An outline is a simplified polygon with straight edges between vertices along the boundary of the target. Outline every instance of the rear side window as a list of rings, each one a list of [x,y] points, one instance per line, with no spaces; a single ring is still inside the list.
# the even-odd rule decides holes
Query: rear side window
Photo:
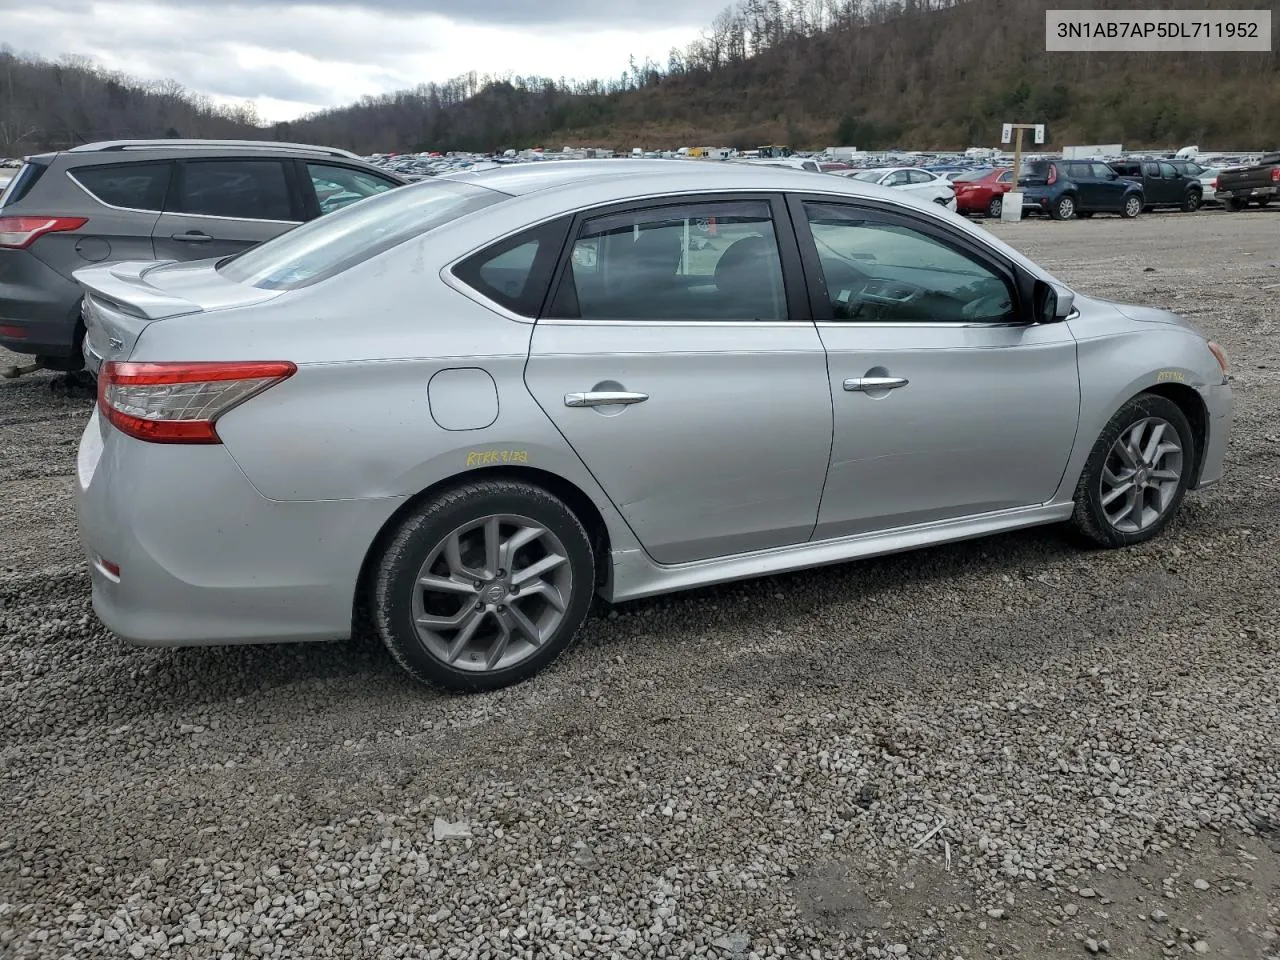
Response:
[[[321,214],[328,214],[359,200],[393,189],[397,183],[366,171],[324,163],[308,162],[306,168],[315,192]]]
[[[168,190],[172,166],[170,162],[144,162],[131,164],[83,167],[69,172],[69,176],[99,201],[110,206],[153,212],[162,211]]]
[[[40,178],[49,169],[45,165],[33,163],[26,163],[19,170],[17,174],[0,193],[0,207],[21,201]]]
[[[1068,177],[1079,179],[1086,179],[1093,176],[1091,165],[1087,163],[1070,163],[1066,165]]]
[[[538,314],[568,230],[568,218],[526,230],[489,247],[461,262],[453,271],[457,278],[486,297],[521,316],[533,318]]]
[[[239,219],[272,220],[290,222],[295,220],[284,164],[277,160],[261,159],[190,160],[181,165],[176,212]]]
[[[441,225],[508,198],[505,194],[462,181],[442,180],[427,181],[385,192],[311,221],[220,263],[217,270],[228,279],[266,289],[292,290],[320,282]]]

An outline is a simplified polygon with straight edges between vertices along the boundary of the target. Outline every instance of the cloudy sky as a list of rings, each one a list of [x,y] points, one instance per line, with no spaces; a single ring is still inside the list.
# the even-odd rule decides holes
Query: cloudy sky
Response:
[[[17,51],[55,59],[65,54],[85,55],[106,66],[148,79],[173,79],[220,102],[253,100],[263,120],[290,119],[318,108],[342,104],[360,97],[448,79],[471,70],[580,79],[615,76],[626,70],[628,55],[664,62],[670,47],[688,44],[728,0],[312,0],[306,3],[267,0],[0,0],[0,41]]]

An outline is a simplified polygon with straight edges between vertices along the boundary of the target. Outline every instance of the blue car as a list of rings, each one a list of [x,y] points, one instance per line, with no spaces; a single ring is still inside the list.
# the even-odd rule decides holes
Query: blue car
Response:
[[[1124,218],[1135,218],[1142,212],[1145,202],[1141,185],[1122,177],[1105,162],[1098,160],[1037,160],[1024,164],[1017,184],[1023,195],[1023,211],[1045,213],[1056,220],[1068,220],[1075,216],[1086,218],[1096,213],[1115,213]]]

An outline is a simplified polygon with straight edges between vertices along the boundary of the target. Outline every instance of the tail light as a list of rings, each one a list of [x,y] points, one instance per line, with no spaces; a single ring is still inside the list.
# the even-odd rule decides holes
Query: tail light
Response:
[[[48,233],[70,231],[78,229],[88,222],[86,218],[34,216],[9,216],[0,218],[0,248],[24,249],[40,237]]]
[[[1279,165],[1272,168],[1271,173],[1271,180],[1274,182],[1280,183],[1280,165]]]
[[[1211,183],[1211,187],[1216,191],[1218,188],[1218,178],[1215,177]]]
[[[1053,185],[1058,180],[1057,166],[1051,163],[1048,168],[1048,174],[1046,180],[1047,185]]]
[[[154,443],[221,444],[215,428],[217,419],[235,407],[293,375],[297,368],[293,363],[285,361],[185,362],[132,362],[110,361],[98,373],[98,405],[105,418],[118,430],[137,439]]]

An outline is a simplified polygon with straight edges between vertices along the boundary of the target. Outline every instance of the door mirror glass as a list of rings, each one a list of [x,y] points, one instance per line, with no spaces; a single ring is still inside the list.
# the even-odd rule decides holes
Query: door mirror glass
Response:
[[[1072,312],[1074,295],[1064,288],[1058,288],[1051,284],[1041,280],[1037,280],[1034,287],[1034,312],[1035,322],[1043,324],[1060,322],[1066,319]]]

